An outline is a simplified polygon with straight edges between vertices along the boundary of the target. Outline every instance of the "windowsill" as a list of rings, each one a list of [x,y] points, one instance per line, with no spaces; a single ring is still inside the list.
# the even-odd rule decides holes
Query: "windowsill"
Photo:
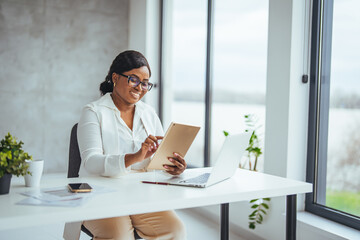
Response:
[[[298,230],[300,232],[302,227],[310,228],[315,232],[317,232],[331,235],[335,238],[338,239],[356,239],[360,236],[360,231],[343,225],[332,221],[322,217],[312,214],[308,212],[298,212],[297,214]]]

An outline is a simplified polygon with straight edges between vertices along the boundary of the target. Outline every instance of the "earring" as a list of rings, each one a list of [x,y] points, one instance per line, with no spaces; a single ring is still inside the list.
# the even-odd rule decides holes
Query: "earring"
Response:
[[[113,84],[113,85],[115,89],[116,84],[115,81]]]

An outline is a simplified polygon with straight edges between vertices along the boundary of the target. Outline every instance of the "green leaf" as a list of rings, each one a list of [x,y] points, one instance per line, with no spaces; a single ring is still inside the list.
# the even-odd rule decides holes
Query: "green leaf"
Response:
[[[261,204],[264,208],[269,209],[269,208],[268,204],[265,203],[261,203]]]
[[[255,229],[255,223],[253,222],[249,222],[249,228],[251,229]]]
[[[252,212],[249,216],[250,217],[255,216],[258,211],[259,210],[256,210]]]
[[[225,131],[223,131],[224,135],[227,136],[229,135],[229,132]]]
[[[27,173],[28,166],[25,162],[25,160],[29,160],[33,158],[22,149],[23,141],[17,142],[16,138],[9,133],[1,140],[0,151],[0,174],[2,175],[6,173],[9,173],[17,176],[24,175]]]
[[[259,158],[263,153],[261,147],[261,136],[257,135],[261,125],[257,124],[259,120],[255,114],[246,114],[244,116],[245,124],[247,128],[244,132],[251,132],[251,137],[250,137],[248,145],[246,149],[247,153],[247,161],[242,162],[241,166],[245,166],[249,165],[249,170],[255,171],[258,164]],[[266,209],[269,209],[269,205],[267,203],[271,198],[266,198],[262,199],[253,199],[248,202],[252,204],[250,209],[254,209],[249,216],[249,228],[254,230],[257,224],[261,224],[266,214]]]
[[[260,148],[259,147],[255,147],[254,149],[253,147],[253,152],[258,154],[261,155],[262,153]]]

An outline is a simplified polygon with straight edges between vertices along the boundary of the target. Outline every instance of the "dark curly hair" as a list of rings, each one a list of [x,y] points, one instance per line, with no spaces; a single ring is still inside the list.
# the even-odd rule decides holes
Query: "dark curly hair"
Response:
[[[113,87],[112,74],[115,73],[119,74],[128,71],[145,66],[147,67],[149,71],[149,75],[151,76],[151,70],[147,60],[144,55],[139,52],[132,50],[126,50],[128,51],[121,52],[113,61],[111,65],[108,73],[106,77],[105,76],[105,81],[100,84],[100,89],[101,95],[105,95],[106,93],[111,92],[113,91]]]

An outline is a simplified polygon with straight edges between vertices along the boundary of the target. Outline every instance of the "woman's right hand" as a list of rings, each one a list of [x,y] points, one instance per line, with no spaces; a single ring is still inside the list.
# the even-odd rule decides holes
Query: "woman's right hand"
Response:
[[[142,145],[139,151],[138,152],[140,155],[142,159],[142,160],[150,157],[155,153],[159,145],[159,140],[163,139],[163,137],[161,136],[157,136],[149,135],[142,144]]]
[[[131,154],[126,154],[125,157],[125,167],[129,167],[129,166],[138,162],[140,162],[147,158],[151,157],[156,151],[159,145],[158,141],[164,138],[161,136],[156,136],[149,135],[144,141],[139,151],[135,153]]]

